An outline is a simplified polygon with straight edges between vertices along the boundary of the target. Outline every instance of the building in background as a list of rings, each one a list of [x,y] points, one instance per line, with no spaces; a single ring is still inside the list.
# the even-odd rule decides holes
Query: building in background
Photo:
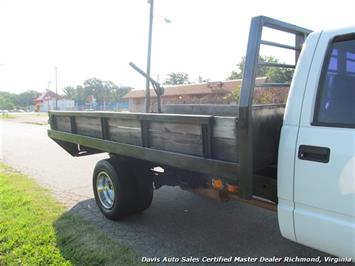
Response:
[[[33,103],[35,107],[35,111],[38,112],[47,112],[50,110],[55,110],[56,108],[56,98],[57,100],[57,110],[73,110],[75,106],[74,101],[75,100],[71,100],[65,99],[61,96],[50,90],[47,90],[44,92],[38,97],[33,101]]]
[[[240,88],[241,84],[241,79],[236,80],[232,80],[194,84],[188,84],[165,87],[165,91],[163,96],[161,96],[161,101],[163,110],[170,105],[193,104],[191,105],[224,104],[236,104],[236,99],[235,95],[237,88]],[[257,103],[282,103],[286,102],[288,92],[288,88],[271,88],[257,88],[255,91],[255,98],[257,98]],[[132,90],[122,98],[124,99],[128,99],[128,108],[130,112],[145,112],[144,104],[145,90]],[[157,111],[156,93],[152,89],[150,93],[151,97],[151,111]],[[267,77],[261,77],[256,79],[256,84],[262,84],[267,81]]]

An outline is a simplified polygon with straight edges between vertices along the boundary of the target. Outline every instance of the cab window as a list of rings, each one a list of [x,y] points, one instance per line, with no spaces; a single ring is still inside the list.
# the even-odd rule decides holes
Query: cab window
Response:
[[[320,81],[313,125],[341,127],[355,127],[355,35],[338,37],[331,44],[326,57]]]

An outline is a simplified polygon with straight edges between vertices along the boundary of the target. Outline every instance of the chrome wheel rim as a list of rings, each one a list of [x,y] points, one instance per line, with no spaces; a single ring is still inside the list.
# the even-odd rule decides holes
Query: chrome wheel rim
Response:
[[[100,202],[103,207],[107,209],[111,209],[113,206],[115,198],[115,193],[113,185],[113,183],[110,177],[106,172],[103,171],[98,173],[96,182],[97,192]]]

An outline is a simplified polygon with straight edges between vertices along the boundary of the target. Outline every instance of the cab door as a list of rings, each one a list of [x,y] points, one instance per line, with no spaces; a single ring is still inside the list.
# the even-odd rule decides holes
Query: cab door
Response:
[[[296,149],[294,185],[294,224],[296,241],[305,245],[342,257],[351,257],[355,262],[355,40],[354,27],[346,30],[323,32],[320,39],[311,67],[304,97]]]

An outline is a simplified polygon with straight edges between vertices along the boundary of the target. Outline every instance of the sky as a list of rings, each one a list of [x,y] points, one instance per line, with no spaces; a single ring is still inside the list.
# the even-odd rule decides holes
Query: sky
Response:
[[[29,90],[43,91],[48,88],[55,91],[55,67],[58,67],[58,93],[63,87],[80,85],[87,79],[95,77],[100,79],[113,81],[118,85],[132,86],[137,89],[143,89],[146,81],[128,65],[132,61],[144,70],[146,66],[148,35],[149,5],[145,0],[0,0],[0,91],[8,91],[17,93]],[[154,0],[154,14],[151,73],[153,78],[158,78],[160,82],[164,81],[166,74],[173,72],[185,72],[189,74],[190,80],[194,81],[200,76],[216,81],[225,80],[245,53],[250,21],[253,16],[264,15],[317,31],[324,29],[355,25],[355,0],[324,1],[250,0],[245,1],[231,0]],[[278,39],[283,42],[288,43],[288,36],[278,35],[271,31],[263,33],[265,38]],[[287,61],[291,58],[279,52],[275,54],[283,61]],[[166,23],[162,17],[168,18],[172,23]],[[264,49],[264,53],[272,52]]]

